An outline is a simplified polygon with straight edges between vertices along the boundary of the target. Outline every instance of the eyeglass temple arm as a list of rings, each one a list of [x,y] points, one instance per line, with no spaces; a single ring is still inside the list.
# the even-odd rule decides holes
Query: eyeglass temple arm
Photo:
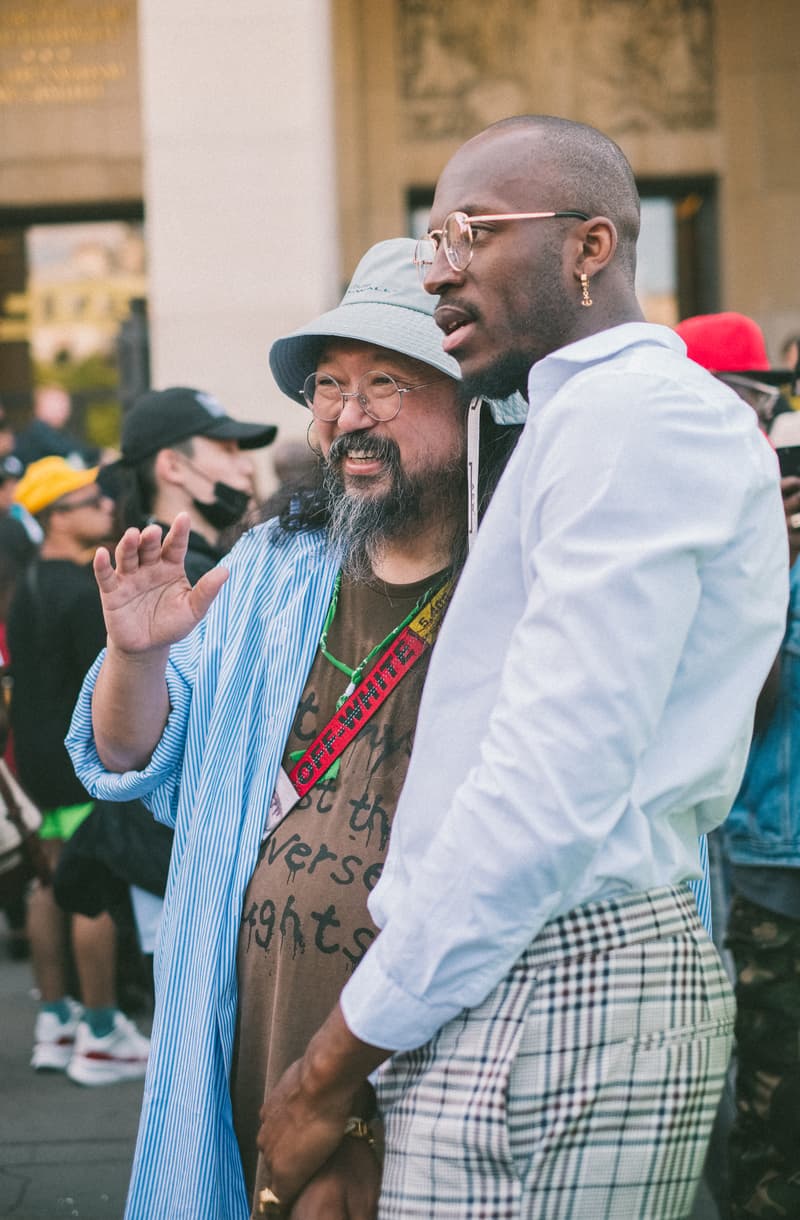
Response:
[[[531,213],[485,214],[471,216],[465,215],[467,223],[506,220],[520,220],[524,219],[572,217],[583,220],[589,220],[588,215],[581,210],[568,210],[535,212]],[[439,241],[443,235],[444,229],[429,230],[421,241],[426,238],[430,240]]]

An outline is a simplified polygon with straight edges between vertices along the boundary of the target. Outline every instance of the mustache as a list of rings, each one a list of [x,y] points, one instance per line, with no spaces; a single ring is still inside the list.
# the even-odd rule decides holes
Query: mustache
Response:
[[[395,441],[385,436],[377,436],[368,429],[340,435],[332,442],[326,460],[328,467],[334,467],[345,457],[354,452],[399,467],[399,449]]]

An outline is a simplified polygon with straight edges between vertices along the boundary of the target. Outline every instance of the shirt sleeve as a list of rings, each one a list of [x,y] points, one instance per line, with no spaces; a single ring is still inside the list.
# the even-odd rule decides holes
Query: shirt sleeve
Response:
[[[99,758],[93,735],[91,704],[95,683],[105,655],[105,650],[96,658],[83,683],[65,742],[78,778],[93,798],[115,801],[141,799],[159,821],[174,827],[195,675],[201,638],[200,624],[188,639],[172,648],[166,672],[170,709],[164,731],[146,767],[141,770],[119,773],[108,771]]]
[[[569,897],[610,836],[620,835],[646,854],[648,825],[636,803],[635,779],[640,759],[654,738],[700,601],[703,556],[728,540],[742,495],[709,444],[693,402],[646,377],[606,375],[602,394],[578,375],[539,426],[522,472],[519,535],[526,600],[507,647],[497,698],[476,761],[457,790],[399,904],[341,995],[347,1026],[364,1041],[398,1051],[419,1046],[462,1009],[482,1002],[549,918],[575,904]]]

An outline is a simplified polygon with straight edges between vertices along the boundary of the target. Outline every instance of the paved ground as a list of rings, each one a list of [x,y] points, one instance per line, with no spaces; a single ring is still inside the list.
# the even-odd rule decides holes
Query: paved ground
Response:
[[[0,919],[0,1217],[18,1220],[59,1220],[63,1217],[79,1217],[83,1220],[118,1220],[122,1216],[142,1094],[141,1082],[131,1082],[98,1088],[80,1088],[61,1073],[34,1073],[29,1066],[32,1030],[36,1012],[29,962],[11,962],[6,950],[4,925]]]

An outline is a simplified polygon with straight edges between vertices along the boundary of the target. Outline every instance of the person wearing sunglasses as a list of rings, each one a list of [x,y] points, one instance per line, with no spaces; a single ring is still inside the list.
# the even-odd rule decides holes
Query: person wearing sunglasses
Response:
[[[113,503],[97,484],[98,468],[78,469],[56,454],[31,462],[15,487],[16,502],[35,518],[43,533],[40,551],[17,580],[8,618],[8,643],[13,662],[11,717],[16,763],[21,783],[44,813],[39,835],[54,871],[66,844],[93,810],[92,798],[76,776],[63,742],[74,704],[87,669],[105,637],[102,613],[91,565],[97,547],[113,535]],[[38,1071],[65,1071],[76,1083],[91,1086],[143,1077],[150,1043],[116,1005],[116,930],[108,911],[95,918],[76,913],[69,916],[57,903],[52,886],[36,880],[28,905],[28,925],[33,971],[42,1002],[36,1018],[31,1066]],[[68,995],[70,940],[80,989],[80,1002]]]
[[[681,320],[674,329],[686,344],[688,356],[730,386],[755,411],[762,428],[768,435],[777,416],[792,411],[789,397],[793,391],[795,376],[793,367],[774,368],[770,365],[763,331],[753,319],[734,311],[692,316]]]
[[[467,394],[526,394],[528,420],[478,533],[437,642],[385,868],[369,899],[380,931],[324,1025],[267,1100],[259,1139],[273,1197],[285,1208],[335,1143],[363,1078],[373,1080],[387,1138],[380,1220],[586,1217],[676,1219],[690,1212],[731,1050],[734,1014],[732,990],[688,886],[700,873],[699,837],[726,817],[744,767],[757,695],[782,636],[788,591],[785,532],[775,459],[753,413],[732,390],[690,361],[673,330],[645,322],[634,289],[640,201],[631,167],[615,142],[587,125],[551,116],[518,116],[495,124],[463,145],[446,164],[436,187],[428,231],[415,253],[448,354],[458,363]]]
[[[435,639],[468,545],[472,514],[484,508],[519,429],[503,423],[521,403],[492,404],[467,471],[469,419],[482,411],[461,392],[458,364],[442,351],[432,297],[423,290],[413,264],[412,238],[381,241],[363,256],[340,305],[272,344],[270,364],[276,383],[294,403],[319,460],[317,481],[287,489],[280,515],[246,532],[223,563],[190,589],[182,570],[189,521],[179,515],[165,539],[151,527],[127,532],[116,550],[116,567],[102,550],[95,565],[106,611],[110,647],[90,676],[70,733],[70,747],[83,782],[109,799],[141,795],[159,819],[176,828],[155,967],[156,1003],[152,1056],[127,1207],[128,1220],[195,1214],[229,1220],[271,1214],[269,1168],[258,1156],[259,1109],[284,1070],[302,1053],[376,935],[366,900],[380,875]],[[296,1218],[373,1216],[380,1177],[372,1091],[366,1084],[354,1101],[327,1164],[296,1203]]]
[[[742,783],[727,820],[711,838],[712,857],[718,855],[717,927],[731,954],[737,1000],[735,1110],[729,1120],[727,1172],[730,1214],[737,1218],[770,1208],[786,1215],[800,1214],[799,1150],[795,1115],[800,1114],[800,986],[800,775],[796,745],[800,723],[800,492],[797,463],[784,469],[787,459],[800,457],[800,418],[780,392],[792,386],[794,369],[770,370],[764,334],[754,320],[737,312],[688,317],[675,328],[687,344],[688,355],[728,384],[756,411],[761,425],[777,450],[788,542],[790,597],[784,639],[757,703],[755,731]]]

